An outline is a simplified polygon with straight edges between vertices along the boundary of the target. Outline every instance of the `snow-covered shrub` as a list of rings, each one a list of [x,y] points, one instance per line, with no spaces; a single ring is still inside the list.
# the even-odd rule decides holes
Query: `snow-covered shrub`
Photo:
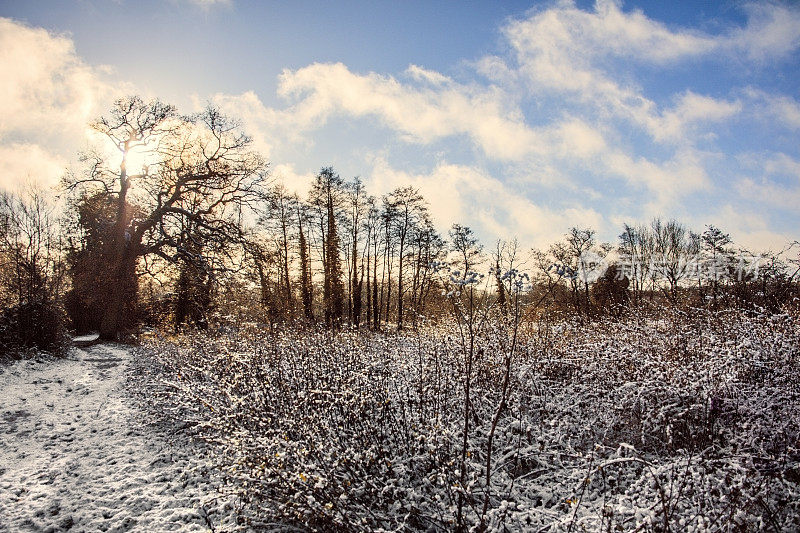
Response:
[[[254,527],[275,520],[295,522],[319,529],[350,526],[357,528],[391,527],[401,523],[420,529],[430,520],[446,528],[452,496],[452,463],[454,456],[453,406],[457,384],[453,379],[451,353],[445,342],[438,345],[424,338],[425,348],[387,337],[319,332],[287,332],[280,336],[196,338],[187,346],[165,343],[156,345],[171,389],[180,393],[182,415],[196,423],[199,437],[217,445],[219,464],[247,506],[244,518]]]
[[[192,425],[195,436],[208,442],[214,453],[213,463],[242,503],[241,522],[254,528],[282,524],[317,530],[455,530],[459,495],[464,501],[463,525],[495,531],[707,531],[798,530],[800,521],[800,327],[790,316],[748,316],[740,312],[665,311],[656,317],[630,317],[621,321],[528,325],[519,340],[504,410],[498,410],[509,331],[500,325],[488,326],[478,338],[470,404],[465,483],[460,485],[464,392],[464,347],[454,327],[391,335],[286,330],[280,333],[238,332],[151,339],[144,348],[153,362],[154,402]],[[492,439],[491,476],[485,485],[489,435]]]

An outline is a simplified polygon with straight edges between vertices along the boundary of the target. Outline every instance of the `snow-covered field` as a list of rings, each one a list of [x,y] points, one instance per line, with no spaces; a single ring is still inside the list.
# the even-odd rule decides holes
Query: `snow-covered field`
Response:
[[[131,373],[132,354],[130,348],[114,345],[98,345],[84,349],[73,348],[65,359],[42,358],[17,362],[0,370],[0,395],[3,403],[0,418],[0,531],[153,531],[208,531],[234,514],[219,501],[215,488],[202,473],[202,453],[182,435],[153,423],[152,418],[129,391],[131,385],[137,385],[136,376]]]
[[[260,329],[161,336],[157,331],[143,337],[141,348],[101,345],[72,350],[67,358],[18,361],[0,373],[3,400],[0,438],[0,531],[340,530],[347,531],[647,531],[800,531],[800,324],[795,316],[665,311],[655,319],[635,315],[619,321],[543,323],[522,333],[512,353],[505,326],[488,327],[476,337],[472,370],[465,366],[468,345],[451,324],[393,335],[294,329],[272,332]],[[512,354],[508,396],[501,402],[505,359]]]

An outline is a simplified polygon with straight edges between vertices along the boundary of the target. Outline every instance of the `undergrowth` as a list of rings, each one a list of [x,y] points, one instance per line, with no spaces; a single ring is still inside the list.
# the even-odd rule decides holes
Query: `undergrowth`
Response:
[[[439,531],[462,530],[523,531],[800,531],[800,327],[787,315],[751,316],[736,311],[714,312],[665,310],[659,317],[632,316],[620,321],[526,325],[520,330],[504,409],[498,409],[510,333],[500,320],[480,333],[471,378],[466,475],[462,484],[460,474],[466,348],[455,329],[440,327],[393,335],[288,329],[275,333],[242,330],[168,337],[153,333],[140,348],[150,362],[151,402],[210,446],[212,466],[223,476],[225,490],[238,496],[241,527],[260,530]],[[486,475],[488,443],[494,416],[498,413],[490,458],[491,476]],[[459,523],[457,509],[459,497],[467,503]]]

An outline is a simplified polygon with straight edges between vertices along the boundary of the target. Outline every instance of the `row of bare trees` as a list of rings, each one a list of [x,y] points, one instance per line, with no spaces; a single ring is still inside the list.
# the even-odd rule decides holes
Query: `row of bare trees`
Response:
[[[555,305],[568,305],[571,312],[581,316],[589,316],[602,310],[616,315],[629,303],[640,304],[657,300],[674,305],[685,304],[713,308],[721,306],[757,305],[775,312],[794,295],[800,267],[800,259],[796,254],[800,243],[794,242],[778,253],[754,253],[734,245],[730,235],[710,224],[702,233],[696,233],[678,221],[656,218],[648,224],[624,225],[617,244],[597,242],[595,230],[572,227],[560,241],[550,246],[546,251],[534,250],[532,256],[538,289]]]
[[[281,183],[267,190],[267,202],[253,236],[253,253],[249,254],[251,269],[261,289],[262,299],[270,317],[288,319],[299,316],[310,320],[319,319],[329,326],[337,327],[345,323],[377,329],[390,320],[400,328],[409,321],[414,323],[427,304],[434,282],[433,262],[444,258],[447,251],[445,242],[435,229],[429,215],[427,204],[418,191],[410,187],[399,188],[379,198],[369,195],[360,179],[344,180],[329,166],[318,173],[305,200],[297,194],[290,194]],[[320,285],[322,289],[321,297],[313,290]]]
[[[25,191],[19,194],[0,193],[0,361],[10,354],[32,349],[57,350],[64,343],[65,319],[58,300],[64,289],[67,279],[63,257],[64,241],[57,229],[56,207],[44,192],[29,186]]]
[[[377,329],[390,321],[400,328],[408,322],[415,323],[428,302],[435,280],[430,264],[446,255],[445,240],[434,230],[425,200],[413,187],[400,188],[380,198],[369,195],[360,179],[344,180],[330,167],[321,169],[305,199],[270,181],[266,163],[251,147],[251,140],[238,125],[212,107],[197,115],[180,115],[173,106],[134,97],[119,100],[108,115],[91,124],[106,140],[106,148],[82,155],[86,170],[65,177],[64,186],[69,198],[67,262],[72,284],[65,303],[77,331],[98,330],[104,338],[115,338],[135,324],[143,307],[139,301],[141,280],[147,280],[151,302],[160,295],[175,324],[207,325],[211,308],[221,289],[246,291],[257,286],[259,303],[272,323],[301,317],[338,327],[345,323]]]
[[[296,193],[271,180],[267,165],[238,124],[211,107],[195,115],[181,115],[169,104],[132,97],[117,101],[109,113],[92,124],[106,145],[82,156],[84,171],[68,174],[63,181],[64,215],[57,219],[55,207],[37,192],[24,199],[7,193],[0,200],[0,250],[3,309],[20,309],[35,302],[64,306],[76,331],[98,330],[104,338],[114,339],[143,319],[206,327],[214,315],[235,315],[245,308],[255,308],[254,320],[276,323],[302,319],[335,328],[343,326],[374,328],[417,326],[421,316],[439,313],[447,308],[447,280],[474,280],[475,272],[490,273],[481,290],[495,294],[500,308],[506,305],[505,275],[525,266],[531,273],[527,297],[540,309],[559,308],[587,318],[601,309],[617,313],[629,303],[659,297],[677,305],[689,291],[702,305],[731,305],[731,299],[781,302],[796,284],[797,267],[774,256],[749,256],[747,265],[727,234],[710,225],[701,235],[674,221],[655,220],[648,225],[625,225],[617,246],[597,242],[595,231],[575,227],[545,251],[535,251],[526,260],[516,243],[500,243],[487,255],[470,228],[454,223],[445,239],[434,227],[426,200],[414,187],[402,187],[378,197],[369,194],[360,178],[344,179],[331,167],[321,168],[307,194]],[[438,265],[444,263],[451,268],[445,280]]]

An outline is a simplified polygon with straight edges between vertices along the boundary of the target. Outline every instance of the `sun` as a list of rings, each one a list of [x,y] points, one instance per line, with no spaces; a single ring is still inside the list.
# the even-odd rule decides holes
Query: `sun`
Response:
[[[124,162],[126,171],[129,175],[146,174],[149,167],[157,163],[159,159],[158,155],[152,145],[136,144],[127,151],[124,155]]]

